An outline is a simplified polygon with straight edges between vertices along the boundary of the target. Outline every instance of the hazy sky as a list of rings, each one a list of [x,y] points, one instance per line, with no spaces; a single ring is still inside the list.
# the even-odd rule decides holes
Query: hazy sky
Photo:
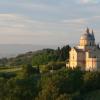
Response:
[[[98,42],[100,42],[99,40],[100,36],[100,0],[0,0],[0,44],[27,44],[46,45],[61,45],[71,43],[77,43],[82,33],[84,33],[86,27],[90,27],[92,29],[93,27],[95,34],[97,43]]]

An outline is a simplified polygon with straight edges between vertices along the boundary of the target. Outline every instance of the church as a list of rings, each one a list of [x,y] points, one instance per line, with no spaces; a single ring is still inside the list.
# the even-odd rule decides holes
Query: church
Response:
[[[69,60],[67,64],[66,63],[66,67],[69,67],[74,68],[79,67],[83,70],[88,71],[96,71],[100,70],[100,51],[99,44],[98,46],[95,42],[95,38],[93,30],[92,31],[91,33],[88,27],[83,35],[82,33],[82,36],[81,36],[79,45],[76,46],[72,48],[71,49],[69,53]]]

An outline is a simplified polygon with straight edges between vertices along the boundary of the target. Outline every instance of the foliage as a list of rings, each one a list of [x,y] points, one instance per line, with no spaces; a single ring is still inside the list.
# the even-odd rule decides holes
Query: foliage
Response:
[[[64,95],[60,95],[56,100],[72,100],[72,96],[66,95],[68,94],[62,94]]]
[[[61,48],[56,49],[58,50],[50,49],[45,49],[33,52],[28,52],[24,54],[21,54],[16,57],[12,58],[4,58],[0,59],[0,65],[1,67],[4,66],[2,67],[11,66],[19,66],[23,65],[32,64],[34,66],[44,65],[50,63],[48,62],[57,61],[64,61],[69,58],[69,54],[70,46],[68,45]]]
[[[11,77],[16,77],[16,73],[12,72],[1,72],[0,74],[0,78],[1,77],[8,79],[13,78]]]
[[[96,90],[98,91],[93,91],[88,93],[82,96],[85,96],[83,97],[84,99],[82,100],[100,100],[100,90]]]
[[[0,69],[0,92],[0,100],[89,100],[89,96],[90,98],[90,100],[94,100],[96,98],[92,97],[97,94],[93,91],[97,91],[100,91],[100,72],[85,72],[81,70],[78,67],[74,69],[69,68],[65,68],[66,61],[69,57],[69,52],[70,48],[68,45],[61,48],[59,46],[57,50],[49,49],[44,49],[39,51],[33,52],[29,52],[25,54],[18,55],[17,57],[8,59],[6,58],[1,59],[0,62],[0,66],[2,66]],[[99,97],[98,96],[100,93],[98,92],[98,94],[96,97],[97,99],[98,100]],[[9,67],[10,65],[14,67]]]
[[[14,78],[10,79],[7,81],[4,79],[0,80],[1,81],[0,84],[0,90],[3,92],[0,92],[0,100],[32,100],[37,95],[38,91],[38,83],[39,77],[37,76],[32,76],[32,77],[21,79]]]
[[[48,67],[49,70],[56,70],[60,69],[64,67],[66,67],[66,62],[51,62],[47,64],[46,67]]]
[[[44,84],[44,86],[42,86],[42,89],[39,93],[38,97],[36,97],[36,100],[55,100],[57,98],[58,94],[58,90],[54,84],[53,85],[52,81],[48,80],[47,83]]]
[[[23,77],[29,77],[34,73],[39,73],[39,69],[35,68],[33,68],[31,64],[30,64],[23,66],[23,70],[22,68],[23,73]]]
[[[16,72],[14,77],[12,74],[15,72],[12,73],[10,77],[6,77],[2,76],[0,78],[0,91],[3,91],[1,92],[0,93],[0,100],[86,100],[90,97],[92,99],[89,99],[90,100],[94,100],[94,95],[96,95],[96,98],[100,98],[99,97],[99,91],[97,96],[96,93],[94,91],[100,90],[100,84],[99,86],[100,80],[100,72],[84,72],[79,69],[81,68],[70,69],[72,68],[64,68],[64,67],[58,70],[55,70],[55,72],[51,73],[50,72],[46,73],[39,73],[39,70],[35,69],[35,68],[28,64],[29,65],[24,66],[21,72],[23,76],[17,77],[18,74]],[[6,74],[8,74],[7,72]],[[96,99],[98,100],[100,99]]]
[[[69,53],[70,49],[69,45],[62,47],[60,50],[59,46],[57,50],[46,49],[42,50],[44,51],[40,53],[34,56],[33,55],[32,64],[34,66],[47,65],[48,63],[48,67],[51,62],[53,66],[53,64],[54,62],[63,61],[63,62],[67,60],[69,57]],[[59,63],[59,67],[61,67],[60,64],[62,63]],[[58,67],[57,63],[56,62],[55,68],[57,64]]]
[[[94,91],[92,90],[100,89],[100,84],[99,86],[100,80],[100,73],[98,72],[86,72],[84,75],[84,84],[82,90],[82,92],[86,92],[85,93],[89,91]]]

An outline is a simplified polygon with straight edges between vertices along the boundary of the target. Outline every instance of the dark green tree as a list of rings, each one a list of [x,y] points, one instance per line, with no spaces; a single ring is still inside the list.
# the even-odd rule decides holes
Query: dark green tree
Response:
[[[22,73],[23,77],[27,77],[25,78],[29,77],[35,73],[34,70],[34,69],[31,64],[29,64],[24,66],[23,65]]]

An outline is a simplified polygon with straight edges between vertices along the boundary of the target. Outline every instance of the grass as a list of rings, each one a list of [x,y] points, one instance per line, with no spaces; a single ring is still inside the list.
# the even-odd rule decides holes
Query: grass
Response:
[[[10,68],[0,69],[0,72],[14,72],[22,70],[21,66],[20,68],[15,68],[17,67],[13,68]]]
[[[11,67],[13,68],[9,67],[5,67],[7,68],[0,68],[0,77],[8,78],[15,77],[15,76],[19,78],[22,76],[22,67]]]

